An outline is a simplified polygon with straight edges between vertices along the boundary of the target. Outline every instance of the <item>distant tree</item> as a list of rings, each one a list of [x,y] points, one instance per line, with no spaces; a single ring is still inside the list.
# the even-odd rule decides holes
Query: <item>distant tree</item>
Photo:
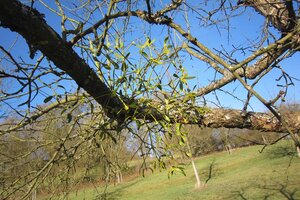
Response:
[[[281,113],[286,116],[291,116],[288,118],[292,118],[294,116],[296,117],[295,121],[300,121],[300,104],[296,102],[292,103],[293,102],[285,104],[280,105],[279,109],[280,113]],[[298,155],[300,158],[300,147],[296,145]],[[297,131],[298,135],[299,135],[299,130]]]
[[[283,62],[296,57],[299,50],[300,37],[298,1],[287,0],[199,1],[172,0],[159,2],[150,0],[112,1],[62,1],[56,0],[47,3],[41,0],[32,1],[0,0],[1,51],[0,64],[1,91],[0,95],[1,109],[5,110],[0,127],[0,135],[2,139],[20,130],[34,134],[47,129],[47,123],[37,129],[30,130],[36,124],[41,124],[44,115],[58,109],[63,111],[52,116],[53,120],[64,119],[62,126],[66,127],[58,140],[43,141],[42,146],[54,145],[52,156],[43,166],[34,172],[34,176],[25,185],[17,181],[5,187],[1,194],[5,200],[19,191],[25,200],[37,186],[42,184],[52,166],[58,163],[67,161],[71,164],[76,160],[79,147],[83,144],[96,145],[102,141],[100,136],[135,128],[148,127],[146,137],[140,137],[137,132],[136,137],[145,141],[162,141],[168,137],[172,137],[174,124],[195,124],[205,127],[245,128],[264,131],[287,132],[299,149],[300,144],[298,133],[300,128],[299,113],[281,114],[275,105],[288,94],[289,88],[300,78],[287,73]],[[239,110],[224,108],[219,92],[233,97],[234,102],[242,102]],[[268,109],[271,113],[248,112],[254,96]],[[256,88],[268,84],[280,87],[274,96],[269,99]],[[261,26],[244,32],[243,27],[234,24],[245,25],[244,18],[250,13],[255,26],[261,22]],[[269,81],[265,79],[273,70],[280,74],[277,81]],[[198,78],[190,75],[194,73],[192,66],[208,68],[200,71]],[[7,116],[16,116],[12,123],[4,123]],[[76,107],[84,108],[81,114],[73,112]],[[209,43],[223,37],[218,45]],[[185,134],[179,134],[184,143]],[[160,92],[161,96],[155,96],[156,91]],[[242,38],[243,33],[251,33]],[[161,134],[156,133],[158,127]],[[163,154],[155,154],[160,158]],[[86,122],[87,117],[91,122]]]

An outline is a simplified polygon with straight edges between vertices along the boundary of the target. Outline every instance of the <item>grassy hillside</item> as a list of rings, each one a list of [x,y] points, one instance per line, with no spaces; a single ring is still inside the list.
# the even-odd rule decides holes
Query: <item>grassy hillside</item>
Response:
[[[206,186],[199,190],[194,188],[195,182],[192,169],[189,164],[186,169],[186,177],[181,174],[177,174],[168,179],[167,171],[157,172],[148,175],[144,178],[140,177],[132,181],[116,186],[109,186],[107,189],[107,195],[105,199],[101,194],[104,188],[88,188],[80,190],[71,194],[70,199],[93,199],[148,200],[159,200],[172,199],[177,200],[208,199],[300,199],[300,158],[296,157],[294,149],[291,143],[286,142],[282,142],[273,146],[267,148],[263,153],[258,153],[262,146],[255,146],[244,148],[234,150],[232,156],[225,152],[214,153],[196,160],[196,164],[201,178],[203,182],[207,181]]]

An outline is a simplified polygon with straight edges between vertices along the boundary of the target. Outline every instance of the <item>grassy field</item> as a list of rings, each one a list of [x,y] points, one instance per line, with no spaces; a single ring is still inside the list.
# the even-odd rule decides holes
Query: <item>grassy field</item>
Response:
[[[235,149],[231,155],[225,152],[214,153],[197,159],[195,161],[202,181],[206,183],[204,187],[200,189],[194,189],[195,180],[191,165],[186,166],[186,176],[179,174],[171,176],[169,180],[167,171],[155,172],[144,177],[137,178],[132,181],[115,186],[108,186],[106,197],[102,195],[104,188],[85,188],[71,194],[70,199],[85,199],[134,200],[164,200],[172,199],[176,200],[209,199],[300,199],[300,158],[296,157],[294,149],[291,143],[286,142],[282,142],[273,146],[266,148],[263,153],[258,153],[262,146],[254,146],[245,148]]]

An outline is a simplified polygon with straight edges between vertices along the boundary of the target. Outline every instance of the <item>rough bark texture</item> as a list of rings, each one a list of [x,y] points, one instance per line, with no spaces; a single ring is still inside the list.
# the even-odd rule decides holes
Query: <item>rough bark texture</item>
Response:
[[[288,32],[295,27],[296,23],[296,19],[295,14],[293,7],[293,3],[291,0],[289,1],[267,0],[245,0],[243,1],[239,1],[241,5],[242,4],[253,7],[259,13],[267,18],[273,26],[283,33]]]
[[[210,109],[203,117],[202,124],[207,127],[211,127],[218,128],[216,127],[239,128],[245,128],[255,130],[265,131],[278,132],[286,132],[287,130],[281,125],[277,119],[270,114],[254,112],[249,112],[245,114],[238,110]],[[295,133],[299,132],[300,128],[300,113],[296,113],[294,114],[285,114],[284,119],[286,119],[289,126]]]

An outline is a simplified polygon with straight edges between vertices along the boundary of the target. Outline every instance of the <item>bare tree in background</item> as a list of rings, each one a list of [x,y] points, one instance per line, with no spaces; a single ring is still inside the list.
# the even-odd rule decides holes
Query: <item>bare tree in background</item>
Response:
[[[33,153],[38,151],[45,156],[45,149],[51,146],[52,151],[33,172],[5,182],[1,195],[4,199],[18,194],[24,199],[46,180],[53,166],[62,162],[71,169],[75,160],[79,160],[92,149],[98,148],[104,134],[110,135],[111,131],[119,132],[123,129],[132,130],[147,126],[149,137],[143,138],[136,133],[136,137],[149,142],[149,148],[155,148],[150,139],[161,142],[167,137],[171,137],[173,124],[195,124],[206,127],[244,128],[264,131],[287,132],[299,149],[300,144],[298,135],[300,126],[299,113],[280,113],[275,105],[286,96],[290,88],[299,78],[287,73],[282,63],[298,53],[300,40],[299,1],[284,0],[205,1],[190,1],[176,0],[159,2],[147,0],[143,1],[100,1],[96,0],[82,1],[59,1],[47,2],[40,0],[32,1],[0,0],[0,29],[7,34],[1,36],[0,76],[1,80],[0,106],[2,119],[0,127],[1,142],[7,144],[11,137],[21,142],[30,142],[35,143],[22,155],[1,154],[1,168],[5,167],[7,162],[12,169],[15,163],[31,157]],[[219,31],[221,36],[228,35],[241,30],[232,28],[235,19],[245,17],[248,13],[264,18],[264,25],[254,38],[236,45],[230,43],[234,38],[228,37],[227,41],[215,47],[206,43],[199,33],[203,30]],[[42,123],[44,115],[51,113],[59,108],[61,112],[51,116],[53,121],[61,121],[61,125],[68,128],[59,138],[45,139],[37,133],[42,132],[50,136],[47,123]],[[273,83],[280,86],[274,97],[268,99],[255,88],[266,83],[263,78],[274,71],[279,72],[278,83]],[[222,105],[217,92],[228,94],[234,98],[243,102],[239,110],[220,107],[212,108],[206,105]],[[252,98],[258,99],[272,114],[249,111]],[[208,71],[203,70],[196,87],[191,86],[194,77],[190,76],[193,65],[197,68],[208,68]],[[154,137],[150,137],[153,133],[147,123],[155,123],[162,131]],[[243,93],[236,94],[228,87],[244,87]],[[161,92],[163,98],[154,98],[156,90]],[[6,40],[13,37],[17,37],[9,45]],[[79,106],[82,112],[74,112]],[[183,140],[185,135],[178,134]]]

